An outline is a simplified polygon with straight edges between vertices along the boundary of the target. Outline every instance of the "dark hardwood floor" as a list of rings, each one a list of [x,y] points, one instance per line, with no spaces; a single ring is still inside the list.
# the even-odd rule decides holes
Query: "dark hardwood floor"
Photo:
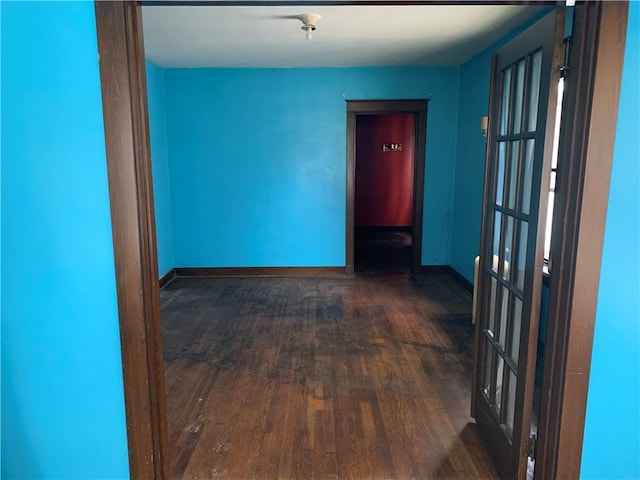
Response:
[[[411,227],[356,227],[354,234],[354,265],[356,273],[409,273],[412,241]]]
[[[470,322],[471,299],[448,274],[412,278],[407,275],[363,275],[335,278],[177,278],[161,291],[166,369],[170,456],[173,478],[198,479],[483,479],[498,478],[469,413],[473,331]]]

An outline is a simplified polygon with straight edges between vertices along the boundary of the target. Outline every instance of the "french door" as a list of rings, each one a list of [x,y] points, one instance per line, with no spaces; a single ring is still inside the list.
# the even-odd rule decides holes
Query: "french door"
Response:
[[[502,48],[493,57],[479,272],[479,302],[472,402],[472,411],[501,477],[520,480],[526,477],[527,461],[531,448],[530,436],[537,339],[543,271],[543,242],[553,141],[557,88],[563,56],[564,9],[558,9],[540,20]]]

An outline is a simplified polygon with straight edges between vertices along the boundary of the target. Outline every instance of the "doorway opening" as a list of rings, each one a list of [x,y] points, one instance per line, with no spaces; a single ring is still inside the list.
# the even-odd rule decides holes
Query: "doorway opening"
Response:
[[[354,267],[356,273],[409,273],[412,243],[415,130],[416,118],[415,114],[388,114],[386,115],[363,115],[356,118],[355,210]]]
[[[421,273],[425,153],[427,100],[373,100],[369,101],[347,101],[347,140],[346,273]]]
[[[563,236],[559,245],[566,254],[557,258],[558,265],[551,282],[550,314],[552,320],[543,380],[544,404],[541,410],[542,435],[538,447],[540,455],[536,471],[540,478],[577,477],[580,465],[580,451],[584,414],[595,309],[603,231],[616,110],[611,104],[617,105],[622,60],[619,45],[624,45],[624,28],[620,28],[620,19],[626,22],[626,6],[604,2],[576,6],[580,37],[569,57],[575,59],[576,86],[567,102],[568,112],[561,140],[561,149],[572,162],[569,175],[561,176],[571,193],[559,202],[555,222],[564,221],[564,230],[553,229]],[[131,476],[137,478],[166,478],[166,409],[164,402],[161,331],[159,320],[159,293],[155,261],[155,244],[152,196],[150,177],[146,99],[143,92],[145,78],[140,5],[136,3],[116,3],[98,2],[96,6],[108,162],[120,321]],[[347,204],[347,270],[353,272],[354,136],[348,137]],[[420,246],[415,233],[421,233],[422,212],[414,209],[414,244]],[[565,382],[565,374],[574,365],[584,367],[584,375],[574,375]],[[423,112],[418,114],[418,129],[426,124],[426,100]],[[412,268],[421,259],[417,248],[412,248]],[[348,124],[355,126],[355,110],[348,109]],[[416,193],[413,204],[421,206],[423,198]],[[424,153],[424,136],[419,136],[421,149]],[[416,178],[423,181],[423,172],[416,171]],[[582,305],[578,312],[571,309],[572,305]],[[416,170],[425,166],[416,163]],[[570,328],[578,324],[585,328]],[[583,185],[584,177],[591,180]]]

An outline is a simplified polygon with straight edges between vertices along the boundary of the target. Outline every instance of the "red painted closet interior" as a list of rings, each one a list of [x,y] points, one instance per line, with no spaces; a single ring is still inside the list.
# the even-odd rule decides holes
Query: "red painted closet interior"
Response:
[[[389,114],[387,115],[359,115],[356,119],[355,226],[412,226],[415,125],[415,114]],[[383,144],[402,144],[402,151],[383,151]]]

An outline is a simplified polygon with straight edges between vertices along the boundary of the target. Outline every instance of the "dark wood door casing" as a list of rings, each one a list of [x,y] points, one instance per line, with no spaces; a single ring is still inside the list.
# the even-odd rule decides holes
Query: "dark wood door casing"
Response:
[[[606,216],[625,47],[628,6],[627,1],[603,1],[580,4],[575,7],[572,39],[569,51],[559,150],[560,162],[557,182],[551,254],[554,262],[550,283],[549,309],[539,424],[535,479],[562,478],[579,478],[581,464],[587,397]]]
[[[413,198],[412,229],[412,244],[410,264],[411,273],[420,273],[422,250],[424,187],[427,109],[428,100],[374,100],[352,101],[347,100],[347,129],[346,216],[346,274],[354,273],[354,240],[355,218],[355,178],[356,115],[381,115],[399,113],[411,113],[416,115],[415,130],[414,163]]]
[[[141,10],[135,3],[123,1],[96,1],[95,5],[108,173],[120,329],[130,474],[133,479],[155,479],[168,478],[167,466],[167,433],[165,395],[154,209],[151,172],[147,98]]]
[[[554,294],[550,300],[550,328],[548,333],[536,478],[575,478],[579,477],[597,290],[624,50],[628,2],[600,1],[576,5],[573,47],[569,56],[575,90],[565,98],[564,108],[568,113],[562,122],[560,148],[566,162],[567,193],[565,200],[557,200],[555,221],[562,225],[563,234],[553,241],[554,275],[561,271],[552,286]],[[115,260],[131,479],[170,479],[166,466],[166,417],[157,278],[156,250],[150,166],[144,56],[141,23],[141,2],[96,2],[96,11]],[[387,5],[420,4],[451,4],[443,1],[392,2]],[[300,5],[298,1],[276,2],[249,0],[246,4],[277,4]],[[337,2],[341,4],[375,4],[380,2],[367,0]],[[190,2],[148,2],[144,4],[185,5]],[[353,230],[346,229],[347,242],[353,242]],[[222,0],[211,4],[230,5],[235,2]],[[317,4],[336,5],[336,1],[321,1]],[[508,2],[504,4],[529,4],[533,2]],[[496,2],[480,1],[473,4],[492,4]]]

